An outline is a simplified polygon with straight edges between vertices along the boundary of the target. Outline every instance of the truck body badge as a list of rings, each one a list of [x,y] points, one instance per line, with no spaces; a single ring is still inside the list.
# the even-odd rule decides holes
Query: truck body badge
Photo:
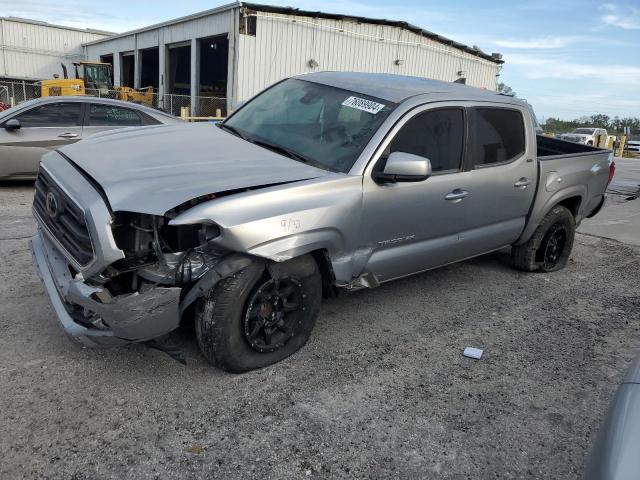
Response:
[[[412,235],[386,240],[380,241],[377,243],[381,246],[387,246],[405,242],[415,239],[415,235],[413,233]]]

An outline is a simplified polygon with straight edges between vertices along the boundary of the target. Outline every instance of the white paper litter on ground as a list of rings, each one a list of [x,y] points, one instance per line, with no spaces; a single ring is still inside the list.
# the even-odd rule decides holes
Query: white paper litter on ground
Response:
[[[484,350],[472,347],[466,347],[464,350],[463,355],[470,358],[479,359],[482,357],[483,351]]]

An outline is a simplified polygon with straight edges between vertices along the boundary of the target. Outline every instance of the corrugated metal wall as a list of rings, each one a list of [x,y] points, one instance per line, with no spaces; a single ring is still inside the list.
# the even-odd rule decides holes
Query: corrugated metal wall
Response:
[[[8,78],[34,80],[51,78],[54,73],[62,74],[60,63],[64,62],[68,65],[74,61],[81,60],[83,54],[81,44],[106,37],[108,35],[71,29],[43,24],[18,21],[7,18],[0,18],[0,77]]]
[[[497,64],[398,27],[345,21],[258,12],[256,36],[239,34],[236,99],[242,101],[282,78],[301,73],[327,70],[381,72],[425,77],[452,82],[458,78],[457,72],[464,70],[468,85],[495,90],[499,68]],[[312,69],[308,63],[313,58],[319,65]]]
[[[88,60],[99,60],[100,55],[111,54],[116,54],[121,52],[132,51],[136,48],[143,49],[187,41],[226,33],[230,31],[233,14],[238,10],[230,10],[223,12],[151,29],[135,33],[127,34],[86,46]]]
[[[160,95],[165,93],[166,48],[179,43],[190,42],[193,48],[196,44],[197,39],[226,34],[233,31],[234,22],[238,13],[238,9],[228,9],[216,13],[190,18],[174,23],[170,23],[146,30],[120,35],[114,38],[85,46],[88,61],[100,61],[100,56],[113,54],[114,64],[114,81],[116,85],[120,85],[120,54],[124,52],[138,51],[154,47],[159,47],[159,62],[160,78],[158,83]],[[136,63],[136,84],[139,83],[140,74],[137,60]],[[198,70],[196,65],[192,65],[192,78],[196,76]],[[230,58],[229,69],[231,71],[233,58]],[[233,41],[230,35],[230,53]]]

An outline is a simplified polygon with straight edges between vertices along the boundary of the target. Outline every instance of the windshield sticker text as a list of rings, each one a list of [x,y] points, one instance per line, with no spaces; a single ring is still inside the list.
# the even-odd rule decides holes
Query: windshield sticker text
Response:
[[[383,109],[386,105],[358,97],[351,96],[344,101],[342,105],[367,112],[375,115]]]

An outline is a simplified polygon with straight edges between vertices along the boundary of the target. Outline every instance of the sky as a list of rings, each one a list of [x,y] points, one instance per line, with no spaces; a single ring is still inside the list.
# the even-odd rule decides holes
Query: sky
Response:
[[[577,0],[493,1],[372,0],[267,0],[262,3],[345,14],[405,21],[465,44],[478,46],[487,53],[501,52],[505,61],[501,74],[501,81],[510,86],[518,95],[531,103],[541,121],[551,116],[564,119],[571,119],[598,113],[621,117],[640,116],[640,0],[615,1],[610,3]],[[82,28],[95,28],[119,33],[226,4],[231,1],[176,0],[91,2],[72,0],[0,0],[0,16],[17,16]]]

